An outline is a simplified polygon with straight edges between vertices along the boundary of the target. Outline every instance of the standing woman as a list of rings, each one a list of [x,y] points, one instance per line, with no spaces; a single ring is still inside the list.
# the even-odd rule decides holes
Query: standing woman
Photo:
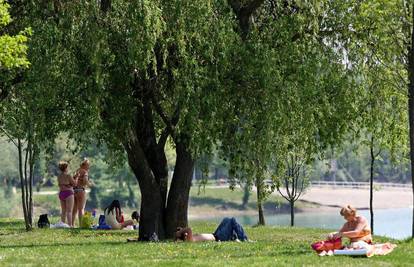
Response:
[[[74,204],[74,192],[73,188],[76,184],[76,180],[71,177],[68,173],[68,162],[61,161],[58,166],[61,172],[57,178],[60,191],[59,196],[61,207],[61,222],[65,223],[67,222],[70,227],[73,227],[72,212]]]
[[[90,163],[88,159],[85,158],[82,162],[79,169],[75,173],[74,177],[77,181],[77,185],[74,188],[74,203],[72,215],[72,224],[74,225],[75,220],[76,218],[76,214],[78,214],[79,220],[79,225],[81,225],[81,220],[84,213],[84,211],[86,203],[86,193],[85,191],[86,187],[90,187],[91,185],[88,175]]]

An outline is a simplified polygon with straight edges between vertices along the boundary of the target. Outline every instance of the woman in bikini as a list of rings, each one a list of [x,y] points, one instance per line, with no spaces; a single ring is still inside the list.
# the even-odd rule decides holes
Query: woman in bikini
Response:
[[[72,211],[74,204],[74,193],[73,188],[76,184],[76,180],[71,177],[68,173],[68,163],[61,161],[59,164],[59,168],[61,172],[57,178],[60,191],[59,196],[61,207],[61,221],[66,224],[66,220],[70,227],[73,227],[72,215]]]
[[[371,230],[369,224],[367,220],[364,216],[358,215],[356,209],[349,204],[341,209],[340,214],[345,218],[346,222],[343,226],[338,232],[332,233],[328,235],[328,239],[336,239],[341,237],[345,237],[349,238],[351,243],[350,246],[352,248],[365,248],[372,243],[372,239]]]
[[[75,172],[74,178],[77,179],[77,184],[74,188],[74,204],[72,214],[72,224],[73,226],[76,218],[76,214],[78,214],[79,220],[79,225],[81,225],[81,220],[84,213],[84,211],[86,203],[86,194],[85,189],[86,187],[90,187],[92,185],[89,180],[88,173],[90,165],[90,163],[88,159],[84,159],[81,164],[79,169]]]

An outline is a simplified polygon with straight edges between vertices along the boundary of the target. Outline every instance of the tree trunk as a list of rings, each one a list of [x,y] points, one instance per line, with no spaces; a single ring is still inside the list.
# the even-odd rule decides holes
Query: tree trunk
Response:
[[[128,162],[138,181],[141,193],[141,209],[139,229],[139,239],[142,241],[148,241],[151,236],[155,233],[157,234],[158,238],[162,239],[165,237],[164,230],[164,225],[163,221],[165,204],[162,197],[160,185],[156,180],[139,142],[133,133],[128,143],[124,145],[126,151],[128,156]]]
[[[34,144],[34,140],[30,140],[28,148],[29,148],[29,191],[28,216],[31,228],[32,228],[33,222],[33,190],[34,170],[36,153]]]
[[[263,204],[262,202],[263,198],[263,194],[262,189],[263,191],[262,185],[263,187],[263,181],[259,181],[259,179],[258,177],[256,181],[257,195],[257,202],[258,212],[259,218],[258,225],[265,225],[265,221],[263,209]]]
[[[26,230],[29,231],[31,228],[28,222],[27,212],[25,184],[24,178],[23,165],[23,158],[22,153],[23,155],[21,140],[19,139],[17,140],[18,158],[20,182],[21,192],[22,201],[22,205],[25,223]]]
[[[413,199],[414,197],[414,15],[412,15],[413,24],[412,25],[411,38],[411,42],[408,53],[409,54],[408,61],[408,73],[409,77],[408,94],[408,101],[409,123],[409,129],[410,149],[411,171],[411,179],[412,183]],[[414,207],[413,205],[412,228],[412,238],[414,238]],[[412,6],[412,14],[414,14],[414,3]]]
[[[156,184],[152,183],[148,184],[149,183],[140,182],[141,194],[141,209],[139,229],[139,239],[142,241],[147,241],[155,232],[160,240],[165,238],[164,225],[164,206],[162,202],[161,194],[159,192],[159,188]]]
[[[166,230],[166,237],[171,239],[174,235],[176,227],[184,227],[188,226],[188,208],[189,194],[194,166],[194,160],[185,143],[176,142],[176,163],[169,193],[165,220]]]
[[[242,200],[242,208],[245,209],[247,208],[247,205],[249,201],[250,193],[250,188],[248,184],[246,183],[244,186],[244,192]]]
[[[290,201],[290,206],[291,224],[290,224],[292,228],[294,225],[294,201]]]
[[[370,165],[370,223],[372,235],[374,232],[374,222],[373,203],[373,190],[374,170],[375,157],[374,152],[374,139],[375,138],[371,137],[370,148],[370,154],[371,158]]]

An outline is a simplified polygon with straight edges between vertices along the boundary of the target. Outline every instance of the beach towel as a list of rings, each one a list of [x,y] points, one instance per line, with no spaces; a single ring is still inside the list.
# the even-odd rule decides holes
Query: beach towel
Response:
[[[362,256],[371,257],[375,255],[386,255],[393,251],[393,249],[398,245],[392,244],[387,242],[387,243],[369,245],[365,248],[349,249],[334,250],[334,251],[333,255],[339,255],[358,256]]]
[[[63,228],[69,228],[71,227],[67,224],[62,222],[59,222],[55,224],[51,224],[50,227],[51,228],[58,228],[56,229]]]

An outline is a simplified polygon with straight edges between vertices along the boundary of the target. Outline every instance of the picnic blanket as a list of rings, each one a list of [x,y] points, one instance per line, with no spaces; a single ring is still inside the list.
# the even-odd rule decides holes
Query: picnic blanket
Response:
[[[389,243],[381,243],[383,244],[378,244],[368,245],[368,247],[364,248],[359,248],[355,249],[351,248],[338,249],[318,252],[319,257],[320,256],[337,256],[341,255],[350,256],[360,256],[371,257],[377,255],[386,255],[393,251],[393,250],[397,245]]]
[[[362,256],[371,257],[375,255],[386,255],[393,251],[393,250],[397,245],[393,244],[386,242],[388,243],[376,244],[368,245],[368,247],[367,248],[355,249],[344,249],[334,250],[333,255],[341,255],[358,256]]]
[[[373,255],[386,255],[393,251],[393,249],[397,247],[397,246],[398,245],[387,242],[387,243],[380,244],[376,244],[372,245],[373,247]]]

